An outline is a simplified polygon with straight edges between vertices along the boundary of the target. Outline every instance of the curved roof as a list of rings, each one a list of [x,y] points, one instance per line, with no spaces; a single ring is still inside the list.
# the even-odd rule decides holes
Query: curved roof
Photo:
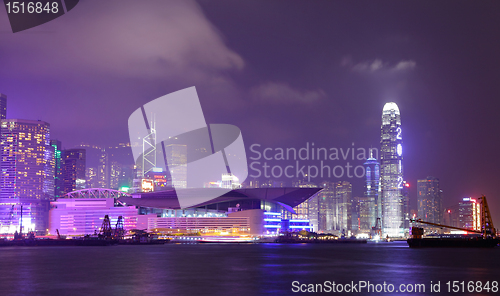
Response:
[[[303,202],[315,194],[322,190],[322,188],[307,188],[285,187],[283,188],[259,188],[237,189],[228,192],[222,191],[219,188],[204,188],[182,189],[174,189],[163,191],[143,193],[135,193],[130,196],[123,196],[119,198],[120,201],[130,205],[145,207],[168,209],[181,209],[177,196],[176,191],[183,190],[183,196],[192,196],[194,198],[209,190],[212,191],[220,190],[222,195],[211,200],[194,205],[190,208],[199,207],[224,202],[234,201],[244,199],[255,199],[268,201],[278,203],[289,210]]]

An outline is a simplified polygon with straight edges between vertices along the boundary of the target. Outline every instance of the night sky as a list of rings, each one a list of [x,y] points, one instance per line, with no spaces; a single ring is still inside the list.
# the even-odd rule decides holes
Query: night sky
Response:
[[[8,95],[8,118],[43,119],[51,124],[51,137],[61,140],[66,149],[82,143],[109,146],[128,141],[127,121],[130,114],[144,104],[163,95],[191,86],[196,86],[207,122],[234,124],[241,129],[248,156],[256,156],[247,149],[254,143],[270,148],[304,147],[307,142],[326,148],[379,147],[382,109],[386,102],[396,102],[401,112],[405,179],[412,185],[411,194],[416,197],[416,179],[434,176],[440,179],[446,206],[457,203],[461,197],[487,195],[497,228],[500,224],[500,190],[498,172],[500,165],[500,125],[497,114],[500,109],[500,1],[321,1],[315,0],[263,1],[100,1],[81,1],[72,11],[55,20],[35,28],[13,34],[4,9],[0,8],[0,92]],[[344,179],[353,182],[353,195],[362,195],[361,179]],[[336,161],[329,165],[345,165],[345,161]],[[277,165],[288,165],[284,160]],[[353,165],[363,164],[356,160]]]

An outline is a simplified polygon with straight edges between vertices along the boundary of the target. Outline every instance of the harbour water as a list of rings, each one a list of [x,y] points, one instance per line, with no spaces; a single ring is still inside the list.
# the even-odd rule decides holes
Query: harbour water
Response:
[[[439,293],[430,291],[430,285],[440,282],[440,294],[446,294],[448,281],[464,282],[465,290],[469,281],[481,281],[483,286],[488,280],[490,288],[494,281],[500,281],[500,248],[486,249],[409,249],[405,242],[373,244],[231,244],[175,244],[140,246],[80,247],[10,247],[0,248],[0,295],[196,295],[292,295],[303,294],[293,292],[293,285],[313,284],[318,287],[326,281],[344,284],[363,281],[374,285],[386,283],[394,285],[396,295],[435,295]],[[415,293],[396,293],[401,284],[425,284],[425,292]],[[452,295],[494,295],[500,292],[480,292],[452,293]],[[353,295],[385,295],[389,293],[367,293],[366,289]],[[303,290],[309,286],[301,286]]]

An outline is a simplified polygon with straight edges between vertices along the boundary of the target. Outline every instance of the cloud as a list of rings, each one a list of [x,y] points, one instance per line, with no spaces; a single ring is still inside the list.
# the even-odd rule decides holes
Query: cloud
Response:
[[[27,31],[14,34],[1,35],[0,63],[10,62],[22,71],[35,74],[58,75],[68,72],[105,73],[122,76],[145,77],[185,76],[200,80],[221,71],[242,69],[245,64],[243,58],[227,47],[220,33],[206,18],[197,4],[192,0],[174,1],[89,1],[83,2],[68,14],[53,21]],[[4,60],[1,56],[8,56],[10,61]],[[0,23],[5,23],[5,19],[0,19]]]
[[[354,63],[350,57],[345,57],[341,59],[340,65],[349,69],[354,72],[363,73],[388,72],[400,72],[409,70],[413,70],[416,66],[416,62],[412,60],[402,60],[395,64],[384,62],[380,59],[376,59],[372,61],[367,61],[356,63]]]
[[[407,60],[409,61],[400,61],[395,67],[394,65],[393,71],[397,71],[410,70],[415,68],[416,64],[417,63],[412,60]]]
[[[314,90],[304,90],[304,91],[292,88],[288,84],[279,82],[269,82],[253,88],[251,91],[252,96],[256,99],[268,102],[285,102],[310,103],[315,102],[323,99],[326,97],[326,93],[322,89]]]

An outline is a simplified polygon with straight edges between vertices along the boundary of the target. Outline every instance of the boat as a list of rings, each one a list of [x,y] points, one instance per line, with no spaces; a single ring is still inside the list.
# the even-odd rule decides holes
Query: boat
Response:
[[[420,219],[410,221],[413,223],[418,223],[464,231],[468,234],[460,235],[442,235],[423,237],[424,233],[423,227],[411,226],[411,237],[406,240],[410,248],[424,248],[429,247],[433,248],[438,247],[451,247],[474,248],[492,248],[500,244],[500,240],[496,235],[496,231],[493,225],[493,223],[487,202],[486,197],[482,195],[479,199],[481,206],[481,230],[475,230],[445,225],[424,221]]]

